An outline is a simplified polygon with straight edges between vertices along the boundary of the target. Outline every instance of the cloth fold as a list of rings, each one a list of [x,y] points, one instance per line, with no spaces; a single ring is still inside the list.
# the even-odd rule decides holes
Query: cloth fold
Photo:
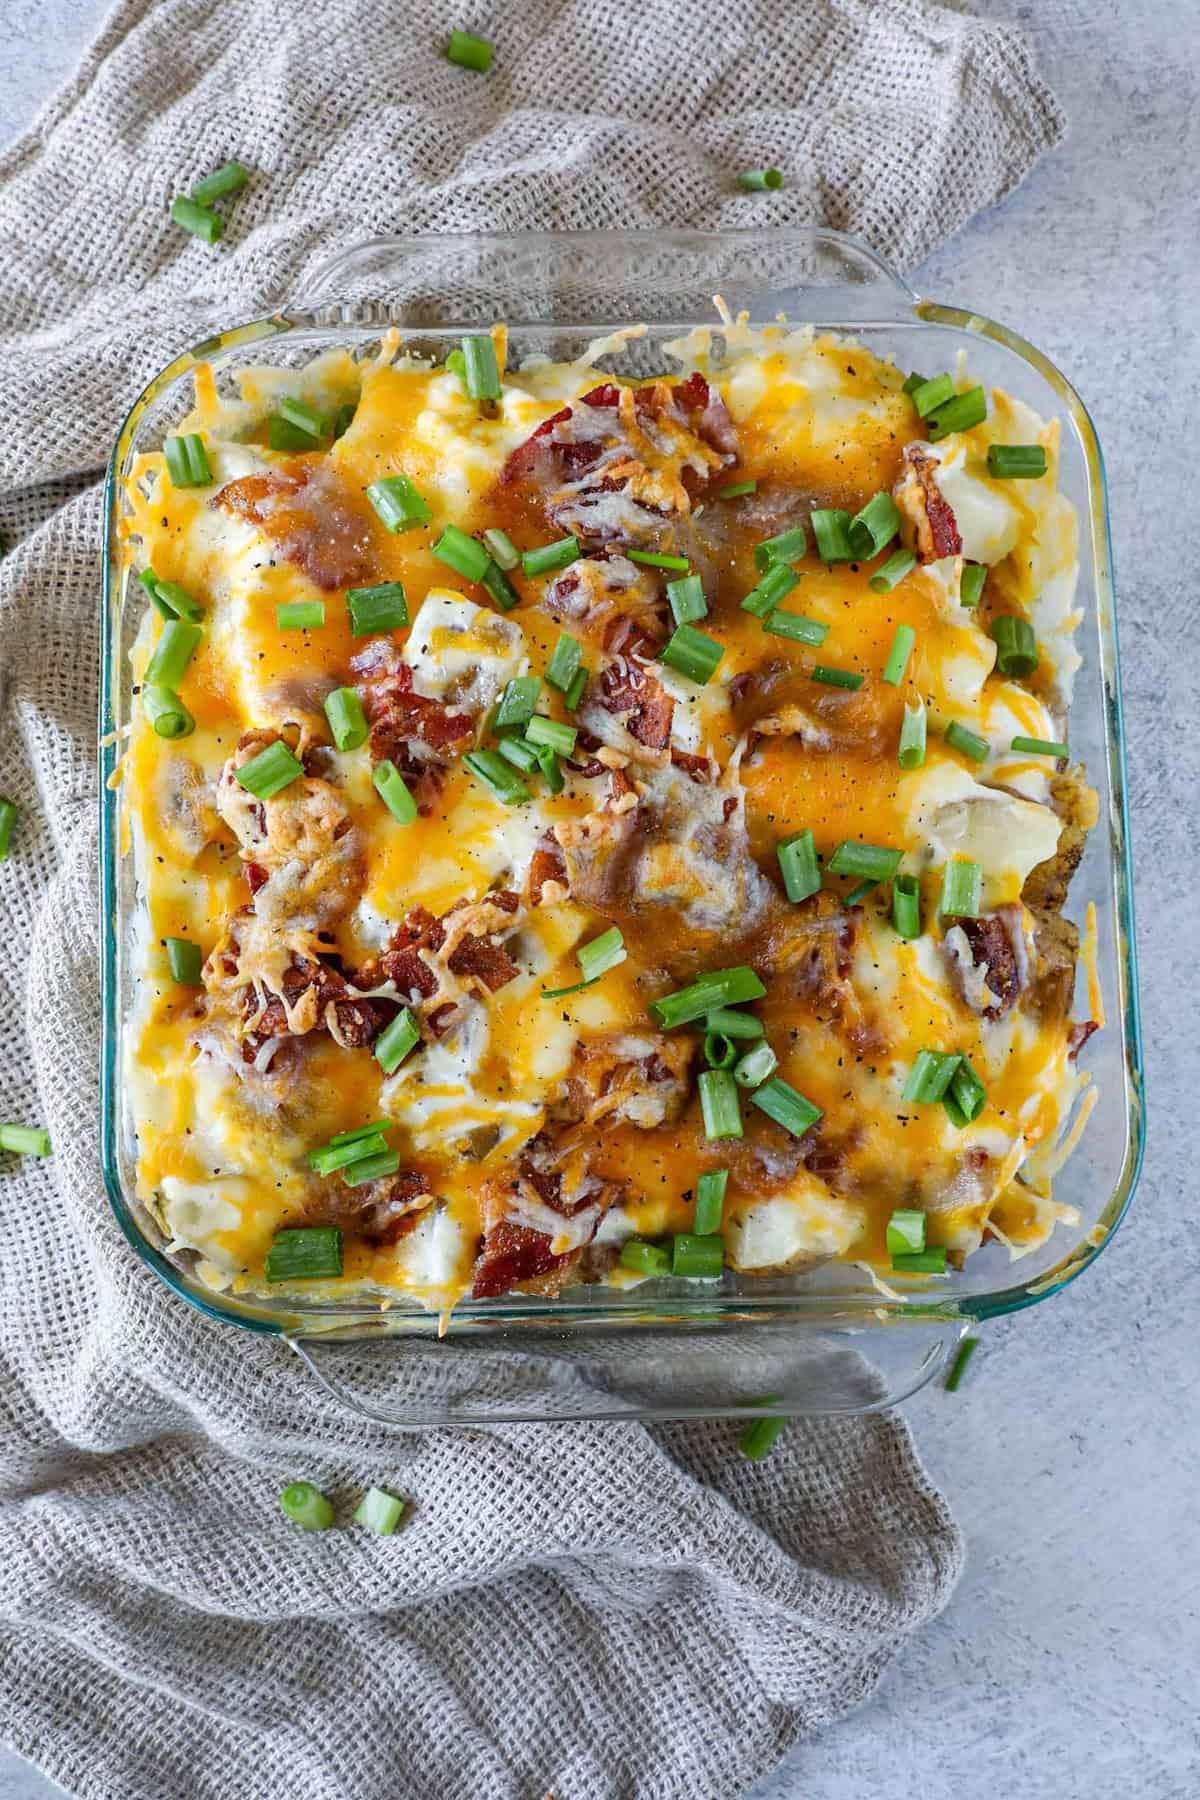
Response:
[[[383,1794],[499,1800],[741,1796],[798,1740],[862,1700],[908,1635],[943,1607],[961,1566],[961,1538],[894,1415],[795,1424],[761,1467],[739,1457],[732,1426],[558,1424],[404,1435],[346,1413],[280,1344],[207,1323],[165,1290],[126,1246],[105,1199],[97,1146],[96,719],[103,466],[120,419],[157,368],[208,331],[282,303],[315,258],[379,232],[824,222],[860,233],[903,266],[1017,182],[1063,127],[1015,32],[929,0],[798,0],[792,5],[547,0],[454,21],[496,37],[495,68],[483,79],[444,61],[445,9],[429,0],[328,0],[318,11],[271,0],[119,0],[75,78],[0,162],[0,377],[8,427],[0,439],[0,524],[14,548],[0,566],[0,789],[21,807],[12,854],[0,867],[0,1117],[49,1126],[53,1160],[0,1163],[0,1736],[87,1800],[376,1799]],[[297,1475],[315,1480],[340,1503],[373,1481],[414,1496],[410,1522],[391,1540],[352,1529],[305,1537],[283,1520],[277,1490]],[[231,155],[255,169],[215,249],[186,238],[167,219],[170,196]],[[735,170],[778,164],[788,185],[765,198],[737,192]],[[366,1387],[387,1375],[365,1355],[354,1372]]]

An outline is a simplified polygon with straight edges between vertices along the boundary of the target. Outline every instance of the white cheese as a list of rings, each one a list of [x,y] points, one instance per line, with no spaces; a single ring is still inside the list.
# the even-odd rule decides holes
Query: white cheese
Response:
[[[727,1261],[736,1269],[750,1271],[783,1267],[804,1255],[833,1255],[847,1249],[861,1233],[862,1220],[857,1210],[834,1199],[815,1179],[804,1174],[788,1193],[757,1201],[735,1211],[727,1221],[724,1232]]]
[[[405,659],[413,671],[414,691],[431,698],[443,698],[453,689],[458,705],[484,709],[493,702],[509,679],[527,670],[523,630],[516,622],[477,605],[452,589],[430,588],[413,621],[405,649]]]

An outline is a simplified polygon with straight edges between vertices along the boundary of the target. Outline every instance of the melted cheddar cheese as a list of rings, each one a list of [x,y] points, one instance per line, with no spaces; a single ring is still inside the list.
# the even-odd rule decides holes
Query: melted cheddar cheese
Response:
[[[270,1293],[265,1259],[278,1230],[332,1224],[342,1236],[342,1276],[304,1283],[305,1294],[407,1296],[442,1310],[467,1295],[641,1278],[618,1259],[624,1241],[689,1231],[698,1177],[725,1168],[724,1261],[746,1277],[833,1256],[890,1269],[885,1227],[896,1207],[926,1212],[928,1240],[959,1260],[992,1235],[1019,1253],[1043,1241],[1060,1216],[1047,1173],[1084,1093],[1070,1020],[1076,940],[1060,909],[1092,803],[1081,771],[1010,748],[1013,737],[1062,738],[1074,670],[1075,514],[1056,488],[1058,428],[996,390],[983,425],[928,444],[895,366],[833,336],[731,325],[718,346],[703,332],[672,348],[684,372],[632,383],[583,362],[504,369],[500,401],[481,407],[453,371],[404,357],[394,341],[366,365],[336,352],[299,371],[247,371],[230,401],[201,367],[186,432],[203,438],[212,482],[176,488],[159,453],[140,457],[125,490],[127,563],[183,588],[203,607],[203,634],[178,688],[195,730],[169,741],[136,706],[121,785],[140,898],[138,1005],[125,1041],[140,1196],[207,1283]],[[767,990],[752,1006],[786,1081],[822,1115],[797,1139],[741,1094],[742,1136],[708,1141],[697,1096],[704,1023],[660,1032],[650,1004],[714,968],[751,966]],[[506,802],[463,759],[498,746],[494,708],[512,680],[543,673],[564,632],[579,644],[588,684],[574,714],[543,679],[537,709],[580,733],[553,780],[539,765]],[[955,532],[886,593],[867,585],[882,558],[822,564],[809,516],[895,492],[909,542],[920,458]],[[582,556],[547,576],[512,575],[520,603],[508,612],[434,553],[448,524],[474,536],[502,528],[521,551],[574,534]],[[701,686],[658,656],[672,629],[664,570],[640,555],[682,558],[703,583],[708,614],[692,624],[722,646],[716,674]],[[762,577],[755,547],[797,524],[809,533],[784,609],[827,630],[819,650],[781,636],[740,603]],[[845,840],[896,849],[921,888],[922,935],[898,936],[886,883],[848,907],[849,883],[826,868]],[[964,1054],[987,1089],[983,1110],[967,1125],[901,1094],[923,1048]],[[309,1156],[333,1137],[377,1121],[397,1167],[366,1182],[315,1172]],[[352,423],[296,452],[272,451],[266,418],[285,394]],[[376,636],[354,636],[348,590],[402,583],[410,624]],[[825,868],[823,891],[794,906],[785,898],[775,847],[808,829]],[[1003,612],[1033,625],[1040,661],[1027,680],[999,676],[989,622]],[[983,871],[980,919],[942,919],[938,901],[946,862],[966,858]],[[366,489],[400,475],[425,499],[430,518],[409,530],[388,531]],[[282,740],[302,772],[263,800],[238,780],[253,754]],[[334,688],[355,689],[372,730],[357,748],[335,751],[324,703]],[[1044,444],[1047,475],[1017,482],[988,475],[992,441]],[[374,1047],[403,1006],[414,1014],[421,1041],[389,1074]],[[616,925],[625,958],[581,989],[578,950]],[[419,808],[408,824],[385,809],[373,775],[383,760],[397,767]],[[896,752],[904,710],[921,705],[928,721],[924,764],[902,770]],[[174,983],[163,946],[174,937],[202,947],[203,985]],[[132,656],[139,685],[164,625],[149,604]],[[320,627],[280,630],[276,608],[299,600],[323,605]],[[881,679],[899,625],[916,640],[899,684]],[[981,605],[961,604],[964,561],[988,565]],[[954,721],[987,742],[980,762],[945,742]],[[818,663],[863,678],[855,689],[814,679]]]

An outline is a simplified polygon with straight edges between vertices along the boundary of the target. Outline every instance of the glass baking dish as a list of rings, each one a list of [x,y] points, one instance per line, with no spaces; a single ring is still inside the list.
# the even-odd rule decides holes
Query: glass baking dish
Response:
[[[1143,1098],[1120,689],[1103,461],[1091,420],[1077,393],[1039,351],[984,316],[922,300],[867,246],[830,230],[791,227],[775,231],[548,233],[379,239],[342,252],[312,274],[282,310],[215,336],[178,356],[140,395],[117,437],[107,483],[104,656],[102,678],[102,1155],[115,1217],[139,1256],[174,1292],[216,1322],[283,1337],[348,1404],[401,1425],[531,1418],[640,1417],[853,1411],[893,1403],[931,1378],[971,1322],[1018,1310],[1061,1290],[1096,1258],[1121,1220],[1136,1185],[1143,1149]],[[119,532],[123,479],[136,453],[158,447],[190,406],[191,370],[207,360],[220,382],[245,365],[299,365],[335,344],[365,355],[390,325],[402,328],[408,345],[442,356],[463,331],[507,320],[512,360],[537,352],[570,357],[618,325],[645,324],[614,366],[644,375],[664,368],[663,344],[697,323],[714,324],[713,295],[757,321],[807,322],[852,335],[905,367],[946,368],[965,350],[975,379],[999,385],[1063,425],[1061,487],[1080,513],[1080,668],[1070,726],[1073,755],[1086,760],[1101,808],[1067,906],[1076,921],[1094,900],[1099,922],[1099,970],[1109,1022],[1085,1053],[1102,1099],[1057,1183],[1056,1197],[1077,1207],[1081,1221],[1016,1263],[999,1243],[985,1244],[962,1269],[889,1298],[850,1264],[766,1277],[724,1275],[719,1288],[667,1282],[627,1291],[575,1286],[557,1299],[528,1295],[461,1303],[440,1343],[436,1317],[404,1301],[304,1303],[218,1294],[201,1284],[134,1197],[132,1127],[123,1093],[121,1025],[128,1011],[135,896],[131,858],[121,855],[121,798],[114,776],[131,704],[129,651],[145,597],[124,563]]]

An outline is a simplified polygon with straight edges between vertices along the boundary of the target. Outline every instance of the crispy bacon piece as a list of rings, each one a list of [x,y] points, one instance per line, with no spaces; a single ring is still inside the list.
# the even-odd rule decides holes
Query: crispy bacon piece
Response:
[[[531,859],[528,877],[529,905],[534,906],[556,899],[568,897],[569,889],[567,867],[561,848],[551,834],[547,833],[539,842]],[[549,884],[557,884],[562,890],[561,894],[545,895],[545,890]]]
[[[423,949],[435,955],[444,949],[456,914],[474,904],[464,899],[456,903],[439,919],[420,906],[411,909],[393,935],[389,947],[358,970],[359,985],[372,988],[390,980],[402,994],[430,999],[437,994],[440,984],[436,970],[418,953]],[[517,976],[517,966],[503,945],[495,941],[495,930],[485,933],[464,933],[450,951],[446,965],[453,975],[478,979],[493,993]],[[483,904],[514,917],[520,906],[519,896],[509,889],[488,894]]]
[[[940,463],[920,444],[908,444],[903,450],[903,473],[892,494],[907,524],[902,534],[922,563],[962,554],[962,542],[953,511],[939,490],[936,474]]]
[[[963,985],[963,972],[956,957],[951,956],[951,966],[964,1000],[985,1019],[996,1021],[1013,1006],[1026,984],[1026,960],[1023,944],[1019,950],[1013,936],[1022,932],[1020,907],[1012,906],[978,918],[946,917],[944,927],[947,933],[958,927],[966,938],[974,966],[986,966],[985,985],[995,1000],[980,1009]]]
[[[1072,1022],[1068,1035],[1068,1054],[1071,1059],[1075,1059],[1094,1033],[1100,1028],[1096,1020]]]
[[[247,1018],[253,1017],[253,1029],[242,1051],[246,1060],[252,1060],[266,1038],[298,1035],[328,1027],[327,1009],[332,1002],[339,1036],[348,1047],[361,1047],[372,1042],[383,1027],[389,1009],[353,994],[341,972],[313,959],[297,956],[283,978],[283,996],[274,996],[259,1011],[259,1001],[253,986],[246,987],[243,1005]],[[300,1005],[310,993],[312,997],[307,1005]]]
[[[334,1225],[347,1235],[356,1237],[375,1247],[393,1245],[415,1228],[433,1197],[427,1177],[416,1171],[405,1171],[354,1187],[347,1186],[340,1170],[329,1182],[325,1192],[306,1209],[303,1222],[307,1226]]]
[[[575,1253],[556,1255],[552,1252],[550,1236],[507,1220],[500,1220],[486,1234],[475,1269],[472,1291],[473,1298],[493,1297],[506,1293],[516,1285],[564,1268]]]
[[[246,475],[224,485],[209,504],[238,516],[257,526],[277,546],[285,559],[300,568],[316,586],[328,592],[361,582],[374,572],[370,524],[333,468],[325,461],[298,461],[268,471]]]
[[[838,1028],[856,1054],[865,1054],[878,1049],[881,1041],[876,1029],[866,1017],[851,978],[854,952],[862,915],[857,908],[846,908],[839,898],[827,890],[821,890],[787,910],[775,952],[775,964],[790,982],[795,995],[813,1016]]]
[[[630,654],[621,656],[606,666],[598,684],[597,700],[609,713],[621,718],[632,737],[649,749],[662,750],[669,744],[675,701],[642,664]]]
[[[359,678],[358,689],[370,727],[369,750],[373,761],[392,760],[405,774],[416,775],[428,769],[431,763],[445,763],[472,747],[475,737],[475,721],[469,714],[452,712],[442,701],[413,692],[413,671],[391,644],[381,641],[351,659],[350,667]]]

